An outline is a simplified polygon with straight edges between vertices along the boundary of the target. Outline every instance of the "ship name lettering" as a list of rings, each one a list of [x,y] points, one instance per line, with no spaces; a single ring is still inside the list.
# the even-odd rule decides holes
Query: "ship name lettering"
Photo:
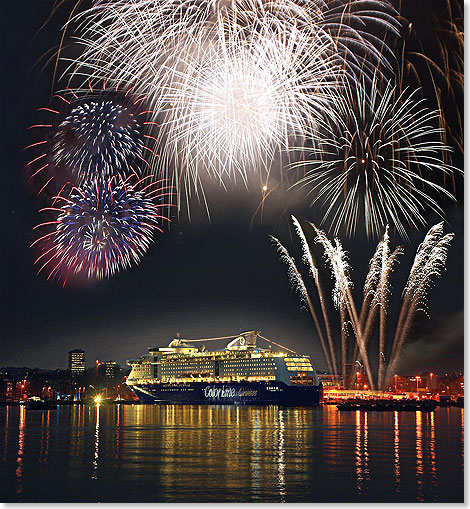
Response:
[[[203,390],[205,398],[220,398],[235,397],[236,393],[235,388],[222,386],[223,387],[216,387],[206,386]]]
[[[247,397],[252,396],[256,396],[257,394],[257,390],[252,390],[241,388],[240,390],[239,388],[238,395],[241,396]]]

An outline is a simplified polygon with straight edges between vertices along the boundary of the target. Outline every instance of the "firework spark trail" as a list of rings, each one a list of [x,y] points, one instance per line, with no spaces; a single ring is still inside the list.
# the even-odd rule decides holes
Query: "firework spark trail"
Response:
[[[359,320],[361,324],[364,336],[364,342],[367,347],[374,331],[374,326],[377,315],[379,312],[379,335],[378,388],[382,387],[383,381],[385,358],[387,321],[388,300],[390,293],[390,284],[389,279],[398,255],[402,254],[403,250],[401,246],[396,248],[392,253],[390,252],[388,226],[387,226],[383,237],[379,243],[375,252],[369,264],[369,268],[364,286],[361,314]],[[351,375],[353,375],[354,365],[358,357],[358,348],[355,344],[352,360],[352,370]]]
[[[447,136],[453,140],[459,151],[463,154],[463,131],[461,107],[464,90],[464,58],[463,3],[456,1],[449,1],[443,4],[447,6],[447,16],[438,16],[430,10],[426,14],[427,18],[424,23],[414,23],[410,20],[404,20],[403,25],[408,27],[401,39],[402,47],[396,53],[402,57],[397,61],[398,67],[397,72],[401,88],[405,78],[407,82],[414,81],[421,87],[431,85],[439,110],[443,101],[450,100],[453,104],[453,118],[457,120],[452,126],[447,122],[444,114],[441,115],[441,126],[447,131]],[[420,31],[420,26],[425,28],[427,36],[423,37]],[[427,26],[433,26],[432,34],[427,31]],[[418,45],[419,51],[412,51]],[[455,182],[453,178],[454,192],[455,194]],[[407,50],[410,45],[412,50]]]
[[[295,163],[294,167],[306,167],[306,173],[294,186],[305,187],[313,197],[312,204],[318,203],[324,212],[322,224],[327,223],[335,236],[343,227],[348,235],[354,234],[360,222],[364,221],[367,236],[377,237],[387,223],[391,223],[402,237],[407,238],[406,224],[415,228],[426,223],[424,213],[428,208],[442,216],[443,212],[432,194],[441,194],[454,201],[454,196],[444,188],[433,181],[435,174],[450,175],[459,170],[443,162],[440,156],[452,150],[441,141],[442,130],[439,126],[440,113],[427,108],[422,100],[415,99],[419,91],[410,92],[406,89],[399,94],[392,82],[388,82],[384,91],[380,92],[378,79],[374,78],[370,86],[363,82],[357,82],[354,87],[346,85],[335,105],[338,109],[336,124],[323,126],[324,142],[309,149],[316,158],[307,162]]]
[[[369,263],[369,270],[366,276],[363,292],[363,299],[359,319],[363,330],[369,330],[370,324],[375,307],[370,306],[375,294],[375,290],[380,273],[382,250],[381,244],[379,243],[374,254]],[[358,358],[359,353],[357,344],[354,345],[351,367],[353,375],[354,366]]]
[[[391,291],[390,278],[398,258],[403,252],[404,247],[400,246],[391,251],[388,227],[380,241],[370,262],[364,285],[361,313],[358,317],[351,290],[352,284],[347,256],[337,238],[333,244],[323,232],[310,223],[316,234],[315,241],[323,246],[325,259],[332,272],[334,284],[333,295],[333,302],[339,314],[340,322],[340,342],[341,368],[345,384],[347,375],[351,375],[350,383],[353,384],[355,365],[361,359],[371,389],[384,390],[388,381],[392,377],[416,313],[425,309],[426,296],[435,278],[440,276],[445,268],[448,250],[454,234],[444,234],[443,222],[433,226],[428,232],[424,240],[418,248],[403,295],[403,303],[397,323],[392,345],[387,345],[388,310]],[[304,300],[308,299],[308,306],[318,331],[321,329],[305,284],[294,260],[278,240],[271,237],[277,246],[283,260],[288,265],[290,278]],[[292,217],[296,232],[301,242],[302,258],[314,280],[318,275],[305,233],[297,219]],[[370,367],[369,344],[374,332],[377,315],[379,318],[378,341],[379,352],[377,382],[374,381]],[[319,334],[321,343],[329,368],[335,355],[327,346],[320,332]],[[351,324],[355,342],[352,352],[348,348],[348,325]],[[352,366],[352,373],[346,373],[346,366],[348,359]],[[325,323],[330,321],[325,308],[323,315]],[[387,366],[387,350],[391,352]]]
[[[53,230],[41,236],[33,244],[40,245],[41,253],[35,263],[40,267],[38,273],[48,267],[49,273],[47,279],[56,278],[63,280],[64,286],[70,277],[82,276],[86,278],[98,280],[109,277],[119,271],[139,262],[152,242],[155,231],[163,231],[161,227],[162,223],[169,220],[164,214],[168,204],[162,203],[163,197],[167,195],[168,188],[157,181],[145,182],[146,178],[131,184],[130,177],[124,181],[120,181],[116,178],[106,179],[95,179],[91,183],[78,187],[73,187],[70,193],[55,197],[58,205],[54,207],[48,207],[41,210],[54,213],[56,219],[39,224],[36,229],[53,225]],[[157,206],[153,200],[161,202]]]
[[[314,225],[310,223],[316,233],[315,242],[322,245],[325,253],[325,257],[329,264],[332,271],[335,284],[333,295],[334,302],[337,308],[343,305],[346,307],[354,330],[360,354],[365,367],[367,376],[372,390],[374,389],[374,382],[363,334],[362,326],[360,322],[351,292],[352,282],[349,275],[350,269],[346,254],[343,249],[338,239],[335,239],[335,246],[329,241],[324,232],[320,230]]]
[[[387,381],[393,374],[403,347],[407,338],[412,322],[415,313],[420,310],[424,311],[426,304],[426,295],[433,283],[433,278],[440,277],[445,269],[445,265],[450,244],[454,236],[454,233],[443,235],[443,222],[436,225],[430,229],[422,244],[419,246],[411,272],[404,292],[403,315],[400,312],[399,327],[397,327],[393,345],[392,353],[386,374],[385,381]]]
[[[418,248],[409,276],[407,284],[403,293],[403,303],[401,308],[396,330],[397,334],[402,330],[411,302],[411,288],[416,287],[419,280],[422,276],[424,267],[431,254],[433,248],[439,241],[443,233],[443,223],[438,223],[429,230],[424,240]],[[394,358],[397,346],[397,335],[394,340],[391,354],[391,358]]]
[[[301,275],[298,270],[293,259],[285,248],[276,237],[270,236],[271,240],[276,247],[280,255],[280,259],[288,266],[288,276],[292,287],[297,291],[301,298],[306,302],[315,325],[327,365],[330,372],[333,372],[333,364],[323,334],[318,318]]]
[[[383,39],[376,37],[373,33],[393,34],[398,37],[401,24],[397,19],[397,12],[389,1],[355,1],[341,0],[337,2],[325,2],[326,6],[323,11],[322,27],[332,35],[337,45],[338,50],[344,57],[346,66],[350,75],[360,77],[365,75],[372,77],[378,72],[382,75],[380,68],[390,69],[390,62],[395,60],[395,56]]]
[[[323,316],[329,348],[333,366],[333,372],[336,378],[338,373],[336,355],[330,321],[328,315],[322,287],[320,283],[317,266],[316,268],[306,237],[300,224],[294,216],[291,216],[296,232],[300,239],[302,248],[303,255],[302,259],[309,269],[309,273],[315,282],[318,294]]]
[[[340,303],[339,307],[340,323],[341,330],[340,331],[341,353],[342,364],[341,369],[342,369],[343,383],[344,385],[346,382],[346,368],[348,347],[347,342],[348,338],[347,329],[347,315],[346,306],[344,303]]]
[[[382,389],[384,384],[386,355],[387,321],[390,290],[390,276],[397,258],[403,251],[402,247],[397,247],[392,254],[390,251],[389,242],[388,224],[385,233],[381,243],[379,245],[382,251],[382,259],[380,277],[376,292],[380,315],[379,338],[378,369],[378,388]]]

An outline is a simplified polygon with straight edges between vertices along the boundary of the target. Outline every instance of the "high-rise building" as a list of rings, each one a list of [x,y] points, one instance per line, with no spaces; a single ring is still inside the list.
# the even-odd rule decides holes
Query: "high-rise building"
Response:
[[[85,370],[85,350],[76,349],[69,352],[69,369],[72,375],[77,375],[82,374]]]

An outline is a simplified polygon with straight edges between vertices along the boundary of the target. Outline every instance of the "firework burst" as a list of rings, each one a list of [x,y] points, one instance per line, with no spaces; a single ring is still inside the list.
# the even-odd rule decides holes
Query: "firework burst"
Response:
[[[142,180],[132,183],[130,178],[124,181],[115,178],[109,179],[98,178],[80,187],[73,187],[69,195],[57,196],[55,200],[56,206],[48,207],[42,211],[54,214],[54,219],[39,224],[36,228],[53,228],[50,232],[43,235],[33,243],[40,245],[41,253],[35,263],[39,268],[39,272],[48,271],[48,279],[61,279],[66,283],[68,279],[82,276],[88,279],[98,280],[109,277],[117,272],[139,262],[148,249],[156,232],[162,232],[163,223],[168,220],[166,213],[168,205],[162,201],[168,194],[168,187],[162,186],[162,182]],[[155,200],[160,202],[157,206]]]
[[[445,0],[439,3],[439,13],[430,8],[424,12],[420,9],[409,8],[402,14],[408,16],[402,23],[402,32],[395,51],[398,57],[396,64],[396,72],[401,86],[404,82],[418,86],[426,90],[430,99],[434,96],[434,101],[437,107],[443,110],[441,117],[441,123],[447,138],[460,154],[463,154],[463,116],[464,94],[464,14],[462,1],[454,0]],[[447,113],[451,115],[449,119],[450,123],[446,120]],[[432,31],[427,30],[429,26],[433,27]],[[454,188],[457,183],[453,182]]]
[[[312,204],[318,204],[324,212],[323,223],[328,224],[335,236],[343,227],[350,236],[360,227],[364,227],[367,236],[377,237],[386,225],[391,222],[402,237],[407,238],[406,226],[417,227],[425,224],[425,212],[430,209],[442,216],[443,212],[433,195],[441,194],[450,199],[455,199],[438,181],[445,182],[446,175],[453,174],[456,169],[442,161],[442,155],[452,150],[441,141],[442,130],[439,126],[439,112],[427,109],[421,100],[415,99],[419,91],[398,93],[395,86],[389,82],[382,93],[378,87],[378,82],[375,78],[368,93],[366,83],[347,86],[339,101],[334,104],[338,107],[336,126],[324,126],[324,143],[313,151],[317,156],[317,160],[307,161],[307,173],[296,185],[305,186],[312,197]]]
[[[246,182],[246,171],[261,170],[268,173],[276,154],[283,150],[290,151],[290,140],[304,136],[307,125],[310,133],[314,131],[317,117],[332,109],[328,89],[339,84],[344,73],[366,72],[371,66],[375,69],[387,64],[387,46],[372,35],[372,27],[379,27],[384,32],[398,32],[395,11],[387,0],[359,2],[311,0],[297,2],[286,0],[280,2],[241,0],[229,3],[218,0],[165,0],[157,3],[152,0],[106,1],[99,2],[76,18],[78,41],[84,48],[82,56],[72,61],[71,67],[95,78],[109,77],[113,82],[126,81],[148,96],[161,124],[161,160],[155,161],[158,169],[165,171],[172,165],[180,170],[172,178],[176,186],[203,192],[201,169],[223,182],[224,175],[241,175]]]
[[[274,28],[264,19],[258,33],[247,38],[245,31],[248,20],[244,24],[237,20],[226,19],[217,37],[201,58],[188,57],[184,73],[176,77],[169,93],[170,108],[162,129],[166,134],[166,143],[172,159],[184,162],[194,179],[203,168],[221,178],[225,172],[231,176],[238,174],[246,181],[247,171],[260,170],[266,174],[277,152],[288,149],[290,139],[315,129],[315,121],[327,114],[331,108],[331,92],[336,86],[342,71],[336,58],[331,52],[331,39],[319,31],[315,41],[293,25],[288,32],[285,26]],[[250,25],[250,34],[255,30]]]
[[[141,126],[131,112],[116,102],[109,100],[99,101],[91,100],[73,108],[70,113],[58,126],[52,141],[52,159],[55,165],[67,167],[76,176],[79,183],[88,181],[99,175],[108,177],[118,174],[128,174],[133,163],[143,152],[143,142],[141,132]]]
[[[38,153],[27,165],[31,170],[31,178],[41,178],[49,182],[56,178],[56,192],[67,182],[78,185],[90,182],[94,179],[118,176],[123,179],[132,174],[141,176],[147,169],[148,164],[145,158],[145,153],[155,153],[149,145],[154,144],[153,137],[145,133],[149,122],[148,117],[152,112],[146,109],[144,97],[134,97],[129,90],[121,92],[118,88],[93,90],[91,86],[85,90],[66,90],[62,93],[56,93],[53,98],[54,104],[50,107],[39,109],[48,116],[43,122],[30,127],[37,135],[37,140],[26,148],[33,149]]]
[[[222,0],[164,0],[157,2],[150,0],[105,0],[96,3],[93,7],[76,17],[73,22],[77,27],[77,41],[84,46],[83,55],[77,60],[73,60],[72,65],[78,64],[91,71],[97,76],[106,76],[118,80],[122,79],[153,90],[153,94],[158,94],[163,84],[172,79],[172,73],[180,69],[186,55],[195,51],[194,44],[201,33],[206,41],[217,33],[219,21],[236,18],[240,28],[249,28],[248,19],[258,19],[258,28],[266,21],[280,25],[297,26],[308,32],[320,30],[330,35],[346,67],[353,68],[363,74],[367,68],[373,68],[375,72],[378,65],[387,64],[384,54],[393,55],[384,41],[374,36],[373,31],[379,29],[383,34],[391,33],[398,35],[399,24],[396,18],[396,12],[389,0],[372,0],[351,2],[347,0],[307,0],[295,1],[291,0],[271,1],[239,0],[229,3]]]

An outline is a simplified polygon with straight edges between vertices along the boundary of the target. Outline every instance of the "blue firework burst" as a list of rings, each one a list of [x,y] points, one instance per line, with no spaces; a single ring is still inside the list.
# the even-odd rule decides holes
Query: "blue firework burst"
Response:
[[[164,212],[169,209],[161,201],[166,189],[159,181],[145,184],[143,180],[133,184],[128,180],[106,179],[98,178],[89,183],[80,187],[74,187],[68,197],[57,197],[60,204],[57,208],[51,207],[42,210],[54,211],[55,219],[37,226],[53,225],[53,230],[36,241],[41,241],[42,253],[34,263],[41,265],[39,272],[48,267],[50,279],[56,277],[65,281],[71,276],[75,275],[97,280],[109,277],[119,271],[139,262],[148,249],[152,241],[156,230],[162,232],[162,224],[167,218]],[[160,203],[155,203],[160,197]]]
[[[136,159],[141,159],[144,145],[142,138],[142,126],[138,119],[138,115],[129,107],[122,104],[115,100],[102,100],[90,99],[74,107],[59,125],[53,137],[51,154],[54,165],[66,168],[76,177],[78,183],[82,183],[97,177],[108,177],[117,174],[124,177],[135,171],[133,167]]]

